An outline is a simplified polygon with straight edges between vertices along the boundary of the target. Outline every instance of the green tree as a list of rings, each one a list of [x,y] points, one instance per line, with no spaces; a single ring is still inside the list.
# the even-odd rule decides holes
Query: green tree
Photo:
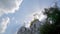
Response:
[[[55,7],[45,8],[45,10],[44,14],[48,16],[47,17],[46,21],[40,28],[40,34],[60,34],[60,9],[56,4]]]

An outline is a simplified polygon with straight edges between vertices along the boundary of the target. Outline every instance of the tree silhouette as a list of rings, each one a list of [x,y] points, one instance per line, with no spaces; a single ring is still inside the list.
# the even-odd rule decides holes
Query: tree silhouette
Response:
[[[60,34],[60,9],[57,5],[56,3],[55,6],[56,7],[45,8],[45,10],[44,14],[47,15],[47,18],[45,23],[43,23],[45,24],[40,27],[40,34]]]

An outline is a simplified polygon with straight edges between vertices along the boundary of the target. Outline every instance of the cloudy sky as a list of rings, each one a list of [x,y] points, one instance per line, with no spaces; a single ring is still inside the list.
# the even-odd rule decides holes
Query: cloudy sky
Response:
[[[25,25],[30,24],[28,23],[34,19],[34,18],[33,14],[38,13],[40,17],[38,17],[41,21],[43,17],[44,19],[44,16],[41,11],[45,8],[47,8],[55,4],[53,3],[56,1],[52,0],[0,0],[0,34],[16,34],[17,31],[22,25],[27,24]],[[57,2],[60,3],[60,1]],[[27,27],[28,27],[28,26],[27,25]]]

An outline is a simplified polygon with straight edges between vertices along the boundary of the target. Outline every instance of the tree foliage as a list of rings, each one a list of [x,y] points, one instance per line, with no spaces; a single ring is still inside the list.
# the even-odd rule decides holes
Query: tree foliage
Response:
[[[46,7],[45,10],[44,14],[48,16],[47,17],[45,24],[40,27],[40,34],[60,34],[60,8],[56,7],[51,7],[47,9]]]

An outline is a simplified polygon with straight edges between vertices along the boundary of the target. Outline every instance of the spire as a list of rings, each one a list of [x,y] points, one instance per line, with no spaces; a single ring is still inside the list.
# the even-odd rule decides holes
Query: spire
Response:
[[[32,15],[34,16],[34,19],[38,19],[39,18],[39,14],[35,13],[37,14]]]

